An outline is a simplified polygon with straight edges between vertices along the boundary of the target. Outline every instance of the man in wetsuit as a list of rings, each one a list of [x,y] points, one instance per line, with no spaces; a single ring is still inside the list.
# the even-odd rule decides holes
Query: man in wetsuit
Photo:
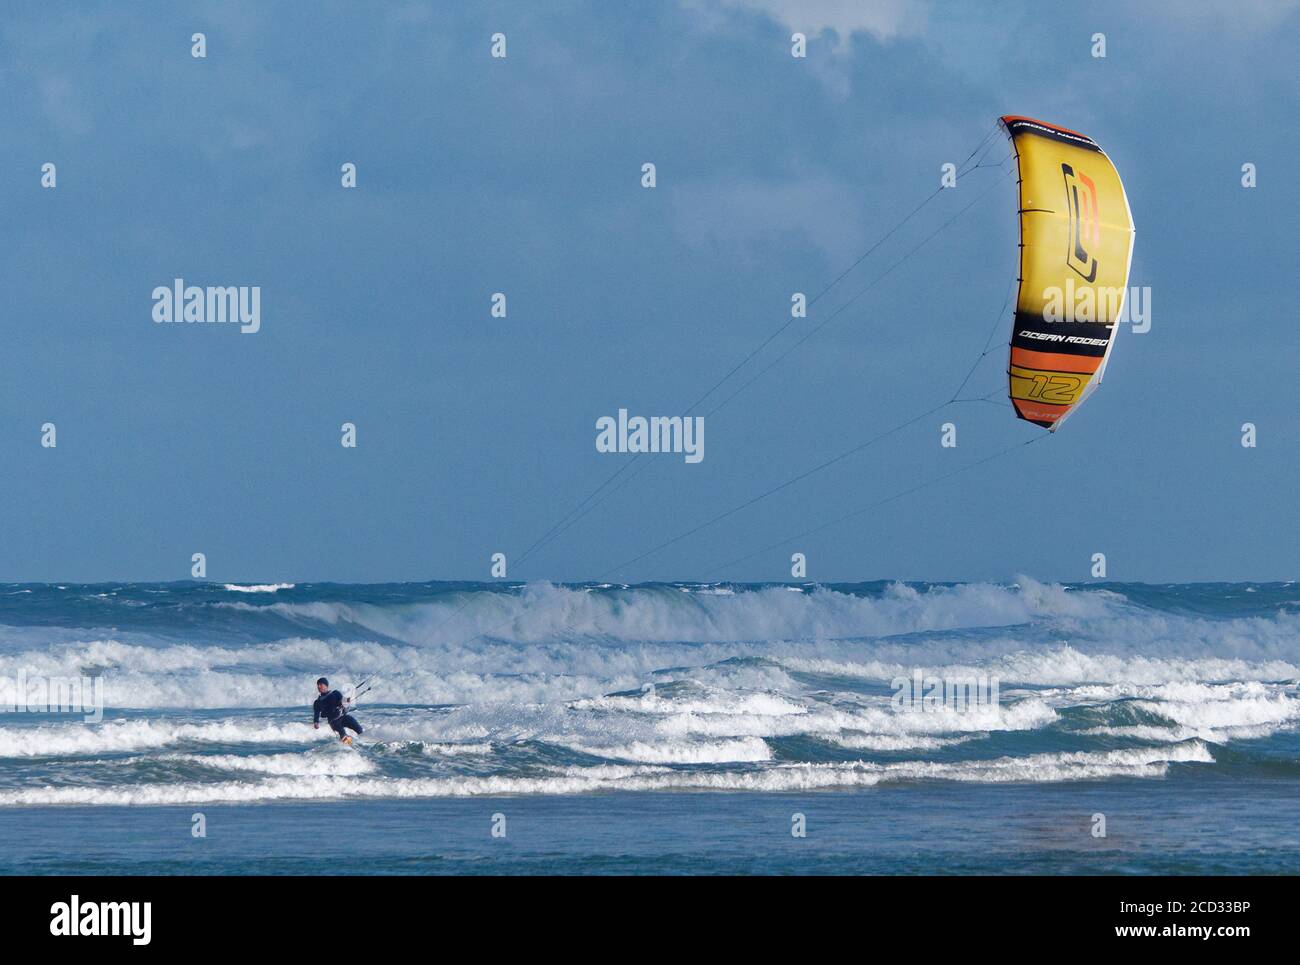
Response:
[[[330,726],[339,736],[343,743],[349,744],[353,741],[344,728],[350,728],[359,735],[363,732],[363,728],[350,713],[345,710],[346,701],[338,690],[330,690],[328,680],[322,676],[317,682],[318,697],[313,704],[314,716],[314,728],[318,729],[321,716],[325,716]]]

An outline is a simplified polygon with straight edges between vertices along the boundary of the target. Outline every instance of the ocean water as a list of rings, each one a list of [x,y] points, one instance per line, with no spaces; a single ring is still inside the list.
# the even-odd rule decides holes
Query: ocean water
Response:
[[[352,873],[1300,873],[1300,587],[1290,584],[1054,585],[1023,578],[1012,584],[545,584],[237,585],[210,583],[0,586],[0,835],[0,873],[315,873],[322,861],[343,861]],[[323,674],[344,690],[374,676],[355,713],[367,729],[355,749],[310,726],[314,679]],[[985,702],[901,704],[897,683],[915,678],[988,683]],[[102,695],[103,715],[39,705],[44,681],[87,682]]]

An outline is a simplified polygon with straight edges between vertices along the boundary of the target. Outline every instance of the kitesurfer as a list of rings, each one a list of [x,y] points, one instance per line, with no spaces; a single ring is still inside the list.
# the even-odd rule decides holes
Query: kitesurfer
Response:
[[[330,689],[328,679],[322,676],[316,683],[319,696],[314,702],[314,728],[318,729],[320,718],[324,716],[332,729],[337,733],[343,743],[350,744],[353,738],[346,733],[346,728],[350,728],[359,735],[363,732],[363,727],[346,709],[347,701],[339,691]]]

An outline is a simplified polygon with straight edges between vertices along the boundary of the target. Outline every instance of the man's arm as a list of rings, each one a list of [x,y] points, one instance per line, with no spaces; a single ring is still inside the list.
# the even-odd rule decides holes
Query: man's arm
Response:
[[[317,698],[313,703],[314,717],[313,724],[318,726],[321,714],[321,698]]]

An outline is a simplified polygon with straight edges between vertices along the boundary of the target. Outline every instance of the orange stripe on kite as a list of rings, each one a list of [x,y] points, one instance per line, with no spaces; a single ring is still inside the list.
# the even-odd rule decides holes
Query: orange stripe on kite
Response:
[[[1091,374],[1095,373],[1102,360],[1100,356],[1086,356],[1041,352],[1023,348],[1012,347],[1010,361],[1012,366],[1034,370]]]

